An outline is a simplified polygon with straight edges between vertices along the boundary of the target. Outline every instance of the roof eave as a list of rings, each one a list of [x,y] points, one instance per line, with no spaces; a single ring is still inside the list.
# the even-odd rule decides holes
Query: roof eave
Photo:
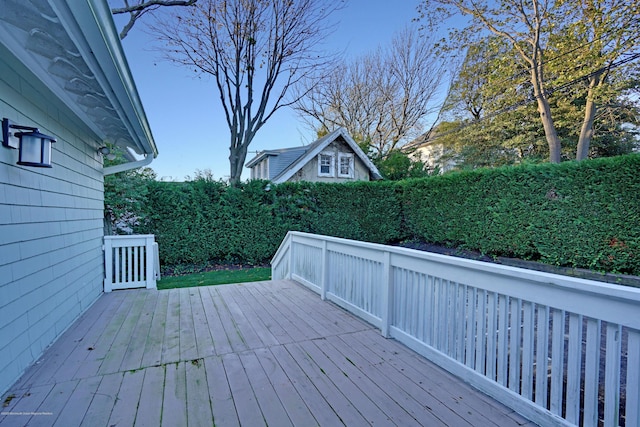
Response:
[[[110,10],[105,0],[31,0],[27,2],[20,0],[4,0],[0,24],[0,39],[14,57],[28,69],[31,77],[42,83],[55,98],[71,110],[95,135],[97,139],[130,148],[138,154],[157,156],[158,151],[114,25]]]
[[[61,0],[49,0],[60,7],[67,6],[78,24],[86,23],[90,25],[79,25],[74,30],[81,33],[88,46],[91,57],[85,55],[85,60],[100,82],[110,100],[130,134],[131,138],[128,145],[140,154],[150,154],[156,157],[158,152],[147,118],[112,17],[111,11],[106,1],[100,0],[73,1]]]

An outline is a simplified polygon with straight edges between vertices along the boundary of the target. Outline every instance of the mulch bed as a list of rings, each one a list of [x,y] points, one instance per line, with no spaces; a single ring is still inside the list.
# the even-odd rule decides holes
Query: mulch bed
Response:
[[[640,287],[640,276],[634,276],[609,273],[603,273],[589,270],[570,267],[563,267],[546,264],[540,262],[504,257],[492,257],[479,252],[443,246],[425,242],[419,242],[413,241],[397,244],[399,246],[424,251],[481,261],[523,268],[544,272],[564,275],[574,277],[622,285],[636,287]]]

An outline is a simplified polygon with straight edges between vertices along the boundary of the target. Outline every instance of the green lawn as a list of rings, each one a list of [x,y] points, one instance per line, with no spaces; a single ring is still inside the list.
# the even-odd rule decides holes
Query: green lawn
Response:
[[[267,267],[257,267],[255,268],[233,270],[220,270],[177,276],[163,277],[157,283],[158,290],[166,289],[216,285],[257,281],[271,280],[271,269]]]

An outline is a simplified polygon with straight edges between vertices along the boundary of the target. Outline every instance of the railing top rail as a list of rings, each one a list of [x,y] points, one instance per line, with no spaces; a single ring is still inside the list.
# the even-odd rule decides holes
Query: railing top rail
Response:
[[[277,263],[286,249],[289,243],[290,239],[291,236],[295,234],[301,234],[313,236],[317,236],[312,234],[306,233],[296,232],[292,231],[288,231],[285,237],[282,241],[276,252],[272,258],[270,263],[273,265]]]
[[[318,235],[307,233],[290,231],[274,257],[274,261],[290,237],[292,242],[296,242],[296,237],[300,237],[300,241],[308,242],[312,239],[318,242],[319,247],[323,241],[359,248],[375,249],[412,258],[431,261],[446,265],[460,267],[466,270],[492,274],[522,281],[535,282],[551,287],[560,288],[577,293],[588,294],[606,299],[617,299],[635,303],[640,305],[640,288],[612,284],[591,280],[578,278],[502,265],[416,250],[412,249],[358,241],[334,237]]]
[[[137,235],[116,235],[104,236],[105,241],[106,240],[125,240],[144,239],[148,239],[153,238],[156,236],[152,234],[139,234]]]

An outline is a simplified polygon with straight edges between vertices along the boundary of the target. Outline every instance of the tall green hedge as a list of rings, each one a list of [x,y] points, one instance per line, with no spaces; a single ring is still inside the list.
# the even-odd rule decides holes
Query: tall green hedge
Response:
[[[419,181],[409,181],[401,183],[405,220],[414,238],[481,251],[488,254],[509,256],[542,261],[549,264],[587,268],[603,271],[640,274],[640,155],[627,156],[579,162],[512,167],[452,174]]]
[[[204,263],[214,261],[253,263],[268,262],[289,229],[380,243],[394,243],[408,238],[476,250],[489,254],[539,260],[550,264],[588,268],[602,271],[640,274],[640,155],[620,157],[559,164],[529,165],[446,174],[442,176],[396,182],[361,182],[348,184],[292,183],[268,186],[266,181],[252,181],[234,188],[219,182],[203,179],[182,183],[152,182],[149,186],[145,217],[149,219],[135,231],[155,234],[160,246],[161,262],[166,265]]]
[[[154,182],[150,184],[146,207],[148,220],[135,231],[141,233],[155,234],[160,248],[161,261],[164,265],[199,264],[215,261],[250,263],[254,264],[268,262],[289,229],[381,243],[395,242],[404,239],[401,208],[393,184],[385,182],[344,184],[340,185],[305,183],[292,183],[267,187],[266,181],[252,181],[234,188],[216,181],[199,179],[186,183]]]

